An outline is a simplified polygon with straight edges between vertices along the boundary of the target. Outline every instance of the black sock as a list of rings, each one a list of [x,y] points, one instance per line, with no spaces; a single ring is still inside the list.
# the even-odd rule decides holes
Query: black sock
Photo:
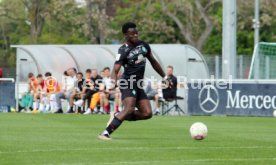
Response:
[[[113,133],[111,132],[114,132],[121,124],[123,122],[116,117],[114,117],[114,118],[111,123],[110,123],[106,129],[106,130],[109,134],[109,135]]]
[[[70,109],[70,111],[73,111],[73,106],[71,106]]]
[[[136,121],[136,119],[137,121],[136,116],[134,112],[130,114],[128,114],[125,118],[125,120],[130,121]]]

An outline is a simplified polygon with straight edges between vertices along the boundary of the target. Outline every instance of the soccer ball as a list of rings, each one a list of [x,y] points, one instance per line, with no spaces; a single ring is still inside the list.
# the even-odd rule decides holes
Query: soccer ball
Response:
[[[193,124],[192,125],[190,128],[190,133],[192,138],[196,140],[202,140],[207,136],[208,130],[206,125],[200,122],[197,122]]]
[[[275,118],[276,116],[276,110],[274,110],[273,115]]]

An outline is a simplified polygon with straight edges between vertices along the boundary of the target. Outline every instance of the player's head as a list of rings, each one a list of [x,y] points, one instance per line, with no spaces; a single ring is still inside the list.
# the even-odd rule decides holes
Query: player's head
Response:
[[[169,65],[167,68],[167,75],[169,76],[173,75],[173,66]]]
[[[85,77],[86,79],[90,79],[91,77],[91,69],[87,69],[85,73]]]
[[[76,76],[78,80],[82,80],[83,76],[82,72],[78,72]]]
[[[106,67],[103,69],[103,73],[104,77],[110,77],[110,68],[109,67]]]
[[[53,75],[49,72],[46,72],[44,76],[47,77],[51,77]]]
[[[98,72],[97,69],[92,69],[91,71],[91,75],[94,79],[95,78],[98,76]]]
[[[71,77],[75,76],[76,72],[75,68],[70,68],[68,69],[67,70],[67,75],[69,76],[73,76]]]
[[[34,78],[34,74],[32,73],[28,73],[28,78],[30,79]]]
[[[132,22],[125,22],[127,23],[123,24],[122,28],[122,32],[124,35],[127,41],[128,41],[135,44],[136,43],[138,42],[138,30],[136,28],[136,24]]]
[[[40,83],[43,82],[43,75],[42,74],[38,74],[36,78],[38,79],[36,80]]]

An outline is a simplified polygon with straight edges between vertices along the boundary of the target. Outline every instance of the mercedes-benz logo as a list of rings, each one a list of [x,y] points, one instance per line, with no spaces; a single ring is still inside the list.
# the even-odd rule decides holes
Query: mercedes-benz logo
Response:
[[[219,95],[217,89],[212,85],[205,85],[201,90],[199,93],[199,103],[200,107],[203,111],[207,113],[211,113],[215,111],[219,104]]]

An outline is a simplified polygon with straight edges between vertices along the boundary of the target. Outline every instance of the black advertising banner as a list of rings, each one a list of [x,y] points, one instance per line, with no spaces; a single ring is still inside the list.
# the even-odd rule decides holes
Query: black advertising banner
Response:
[[[275,109],[276,111],[276,84],[238,83],[229,83],[222,87],[217,84],[217,82],[212,83],[188,83],[188,113],[191,115],[213,115],[246,116],[272,116]]]

